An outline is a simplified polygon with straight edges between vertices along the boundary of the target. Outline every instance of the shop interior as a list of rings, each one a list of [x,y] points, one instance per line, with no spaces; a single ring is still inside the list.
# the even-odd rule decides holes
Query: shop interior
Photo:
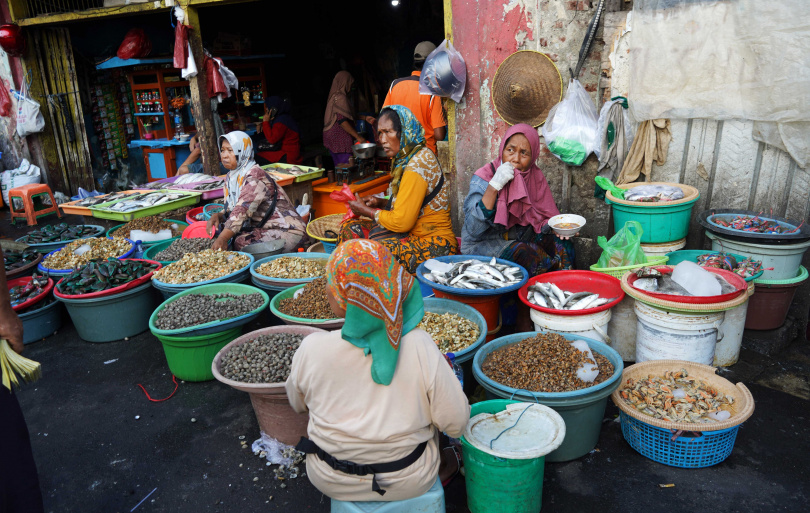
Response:
[[[240,78],[240,90],[217,107],[226,130],[255,130],[264,112],[263,99],[269,96],[280,96],[290,103],[292,115],[299,127],[304,165],[320,165],[328,169],[334,166],[322,142],[323,114],[333,75],[345,68],[356,78],[352,101],[358,115],[378,113],[391,81],[411,73],[413,49],[418,42],[428,39],[438,45],[444,38],[442,0],[411,0],[397,3],[375,0],[359,0],[351,3],[321,2],[298,9],[299,15],[276,16],[269,2],[250,2],[198,8],[204,48],[219,59]],[[188,96],[190,90],[170,61],[174,43],[173,17],[166,12],[72,24],[69,28],[94,173],[98,190],[120,188],[172,175],[189,150],[178,142],[170,159],[166,155],[164,171],[157,171],[165,152],[155,156],[151,147],[132,144],[145,139],[172,139],[177,129],[175,113],[181,112],[184,133],[194,134],[194,119],[188,106],[173,110],[171,101],[177,96]],[[125,35],[132,28],[142,28],[153,46],[148,58],[166,61],[97,69],[115,54]]]

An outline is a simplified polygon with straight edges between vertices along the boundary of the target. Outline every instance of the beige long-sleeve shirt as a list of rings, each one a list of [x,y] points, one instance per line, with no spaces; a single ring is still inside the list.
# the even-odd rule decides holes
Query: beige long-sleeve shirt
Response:
[[[390,386],[375,384],[371,376],[372,357],[365,357],[363,350],[343,340],[339,331],[309,335],[302,342],[294,357],[286,388],[291,405],[298,412],[309,411],[308,436],[322,449],[336,458],[362,464],[380,464],[398,460],[408,455],[422,442],[429,441],[420,459],[402,471],[377,475],[377,481],[386,492],[383,497],[372,491],[372,475],[360,476],[345,474],[329,467],[316,455],[307,455],[307,472],[311,481],[321,492],[334,499],[352,501],[391,501],[412,498],[423,494],[435,483],[439,465],[438,432],[442,431],[453,437],[460,437],[469,419],[470,407],[457,379],[431,337],[421,329],[416,329],[403,336],[396,371]]]

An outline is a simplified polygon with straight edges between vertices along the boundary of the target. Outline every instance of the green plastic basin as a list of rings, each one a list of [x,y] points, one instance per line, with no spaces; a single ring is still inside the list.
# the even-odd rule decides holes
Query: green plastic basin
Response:
[[[615,231],[619,231],[627,221],[637,221],[642,225],[643,231],[640,242],[644,244],[672,242],[687,237],[692,210],[695,202],[699,200],[699,195],[694,200],[674,205],[667,205],[663,203],[653,203],[643,206],[639,206],[616,203],[608,199],[607,203],[612,205]]]
[[[215,356],[223,347],[241,335],[243,326],[238,326],[218,333],[187,337],[181,336],[154,335],[161,341],[169,368],[174,376],[183,380],[196,382],[213,380],[212,364]]]
[[[155,255],[166,249],[173,243],[175,239],[173,239],[168,241],[157,243],[147,248],[144,254],[144,259],[156,261],[160,263],[165,266],[176,261],[161,261],[154,258]]]
[[[149,319],[156,306],[160,303],[159,296],[149,282],[139,286],[114,295],[88,299],[78,299],[56,298],[64,304],[81,339],[90,342],[109,342],[133,336],[147,330],[149,326]]]
[[[463,455],[468,506],[470,510],[479,513],[537,513],[542,509],[542,491],[545,457],[530,459],[505,459],[488,454],[473,446],[462,436]],[[493,414],[505,410],[508,405],[519,401],[500,399],[479,402],[472,405],[470,417],[485,413]]]
[[[508,335],[491,341],[478,350],[473,362],[473,370],[475,378],[492,398],[515,399],[525,402],[538,402],[553,409],[562,416],[566,425],[566,437],[561,446],[547,455],[546,460],[552,462],[570,461],[589,453],[596,445],[598,441],[608,397],[620,385],[623,362],[618,352],[602,342],[578,335],[562,334],[568,340],[585,340],[593,352],[599,353],[608,359],[614,366],[614,374],[607,380],[595,386],[569,392],[533,392],[515,389],[498,383],[486,376],[482,370],[482,365],[486,357],[493,351],[535,336],[538,332],[527,332]]]
[[[702,255],[711,253],[712,254],[720,253],[718,251],[700,250],[679,250],[677,251],[671,252],[666,255],[669,259],[666,265],[674,266],[684,261],[689,261],[697,264],[697,258]],[[726,254],[735,258],[738,263],[747,258],[749,258],[738,254],[726,253]],[[745,279],[746,282],[750,282],[762,276],[764,271],[762,271]]]

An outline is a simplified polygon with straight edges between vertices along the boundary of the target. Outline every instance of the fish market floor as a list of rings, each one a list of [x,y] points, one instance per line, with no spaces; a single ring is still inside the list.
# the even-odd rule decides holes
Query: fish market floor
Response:
[[[17,392],[29,427],[47,512],[130,512],[152,489],[158,489],[135,511],[176,513],[269,511],[328,512],[331,503],[304,478],[289,480],[285,489],[273,477],[272,469],[248,449],[240,449],[240,435],[250,443],[260,435],[248,395],[216,382],[180,383],[177,393],[169,400],[152,404],[135,384],[141,383],[154,399],[168,396],[174,387],[160,343],[148,331],[127,341],[97,344],[81,341],[69,322],[56,335],[26,346],[26,355],[43,363],[43,379]],[[778,361],[747,353],[726,377],[747,383],[756,400],[756,411],[739,432],[733,454],[718,466],[695,470],[674,468],[655,463],[636,453],[622,438],[616,408],[609,402],[597,448],[592,453],[572,462],[546,464],[543,492],[543,512],[655,512],[663,506],[684,511],[710,508],[725,512],[806,511],[810,493],[808,454],[810,450],[810,407],[807,384],[810,354],[807,343],[787,351]],[[447,512],[467,512],[463,476],[458,476],[446,490]],[[788,381],[805,399],[775,389]],[[260,327],[257,323],[246,327],[246,332]]]

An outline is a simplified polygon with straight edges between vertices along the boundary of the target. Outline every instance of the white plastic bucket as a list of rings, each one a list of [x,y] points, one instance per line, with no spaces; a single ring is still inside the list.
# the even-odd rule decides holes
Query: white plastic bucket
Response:
[[[641,244],[641,248],[647,257],[657,257],[664,256],[671,252],[683,249],[686,245],[686,237],[672,242],[652,244]]]
[[[664,360],[668,359],[683,360],[709,365],[713,364],[717,342],[723,339],[723,334],[720,330],[726,312],[684,314],[665,311],[636,301],[634,308],[638,319],[636,343],[636,362],[651,360]]]
[[[707,231],[706,235],[712,240],[712,250],[733,253],[754,258],[761,261],[764,268],[774,267],[774,270],[765,270],[763,274],[759,279],[772,280],[779,280],[795,278],[799,270],[804,253],[810,246],[810,241],[795,244],[777,245],[764,245],[730,240]]]
[[[634,309],[635,299],[626,294],[624,298],[620,303],[611,308],[611,317],[608,326],[608,334],[611,341],[610,346],[619,353],[623,361],[631,362],[635,362],[636,356],[636,348],[637,318]]]
[[[611,318],[611,309],[592,314],[568,316],[551,314],[537,310],[531,308],[530,315],[536,331],[548,331],[577,335],[602,341],[611,346],[611,340],[608,334],[607,326]]]
[[[723,322],[720,327],[723,337],[716,343],[713,365],[721,367],[730,366],[738,362],[745,324],[748,305],[748,299],[743,304],[725,312],[725,316]]]

